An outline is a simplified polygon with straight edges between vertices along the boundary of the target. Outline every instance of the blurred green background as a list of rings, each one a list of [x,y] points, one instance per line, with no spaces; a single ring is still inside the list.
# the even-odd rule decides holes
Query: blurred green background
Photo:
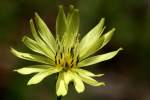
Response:
[[[110,43],[97,53],[107,52],[118,49],[120,46],[124,48],[124,51],[120,52],[114,59],[92,66],[88,67],[88,69],[98,73],[106,73],[102,78],[98,78],[97,80],[106,82],[106,87],[93,87],[86,85],[86,89],[84,93],[80,94],[77,94],[72,86],[70,86],[68,95],[63,98],[63,100],[150,100],[150,35],[150,0],[0,0],[0,100],[55,100],[55,76],[48,77],[38,85],[26,86],[27,82],[32,75],[27,76],[23,76],[13,72],[13,69],[22,67],[26,65],[32,64],[32,62],[23,61],[17,58],[10,53],[10,46],[18,49],[29,50],[22,44],[21,39],[24,35],[30,36],[29,23],[29,19],[34,17],[34,12],[38,12],[39,14],[45,21],[54,34],[55,32],[55,22],[58,11],[58,5],[62,3],[67,12],[67,7],[71,4],[76,5],[74,6],[80,10],[80,16],[81,20],[80,29],[81,36],[82,36],[98,23],[101,18],[104,17],[106,18],[106,22],[107,30],[111,29],[112,27],[116,27],[116,31]]]

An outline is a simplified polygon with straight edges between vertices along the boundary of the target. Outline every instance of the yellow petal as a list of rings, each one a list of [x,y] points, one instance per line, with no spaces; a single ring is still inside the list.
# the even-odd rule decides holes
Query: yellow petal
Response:
[[[59,12],[57,16],[56,23],[56,33],[58,36],[59,40],[63,39],[62,38],[62,37],[66,31],[67,27],[67,22],[65,14],[63,8],[63,6],[59,6]]]
[[[38,62],[46,64],[54,65],[54,61],[44,56],[36,55],[33,54],[20,52],[12,48],[11,47],[11,52],[16,56],[22,59],[25,59],[26,60]]]
[[[39,72],[42,72],[46,70],[51,67],[53,66],[45,65],[32,65],[34,66],[30,66],[22,68],[15,70],[13,70],[21,74],[25,75]]]
[[[104,61],[108,60],[112,58],[117,55],[117,54],[120,50],[124,50],[121,48],[118,49],[118,50],[104,54],[91,57],[88,58],[80,62],[79,61],[78,67],[83,67],[87,66],[98,63]]]
[[[82,74],[81,78],[84,82],[90,85],[95,86],[105,86],[105,83],[103,82],[99,82],[92,78],[87,76],[83,76]]]
[[[75,69],[78,74],[81,75],[93,77],[99,77],[105,75],[103,74],[95,74],[86,70],[82,69],[78,69],[80,68],[76,69]]]
[[[60,71],[61,70],[56,68],[56,67],[52,67],[48,69],[35,75],[29,80],[27,85],[29,85],[36,84],[40,82],[45,78],[50,75],[51,75]]]
[[[41,52],[42,50],[45,55],[46,56],[52,59],[53,61],[55,59],[54,54],[52,50],[45,42],[45,40],[44,42],[38,34],[36,30],[32,19],[30,21],[30,28],[33,36],[39,46],[41,50]],[[28,46],[29,43],[30,42],[26,43]],[[36,53],[36,50],[35,51]]]
[[[103,17],[98,24],[90,31],[84,36],[79,45],[80,53],[79,51],[80,56],[79,54],[80,58],[80,60],[81,60],[89,56],[97,51],[98,51],[102,44],[104,39],[102,38],[104,37],[100,38],[100,37],[104,29],[104,27],[103,29],[105,19]]]
[[[84,85],[80,77],[75,73],[73,73],[73,80],[75,87],[75,88],[78,93],[82,93],[85,89]]]
[[[65,96],[67,94],[67,90],[66,86],[63,75],[63,72],[60,72],[57,80],[56,87],[56,92],[57,96]]]
[[[56,43],[55,39],[52,34],[51,32],[45,23],[36,12],[35,15],[35,21],[38,31],[38,32],[41,37],[47,44],[52,50],[55,55],[56,49]]]
[[[115,28],[112,28],[112,29],[103,35],[104,39],[104,41],[101,47],[101,48],[105,46],[111,39],[115,30]]]

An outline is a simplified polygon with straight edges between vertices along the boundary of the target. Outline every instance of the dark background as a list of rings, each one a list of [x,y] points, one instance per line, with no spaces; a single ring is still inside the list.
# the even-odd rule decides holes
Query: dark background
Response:
[[[45,21],[54,34],[55,36],[55,22],[58,11],[58,5],[62,3],[67,12],[67,7],[71,4],[76,5],[74,6],[80,10],[80,19],[81,17],[80,29],[81,37],[85,34],[95,25],[99,22],[100,18],[105,17],[106,21],[107,31],[113,27],[117,29],[112,39],[99,53],[107,52],[118,49],[120,46],[124,48],[124,51],[121,51],[114,59],[98,64],[88,67],[88,69],[98,73],[106,73],[102,78],[98,78],[97,80],[106,82],[106,87],[93,87],[86,85],[86,89],[84,93],[80,94],[77,94],[72,86],[70,86],[68,94],[62,100],[150,100],[150,40],[150,0],[0,0],[0,100],[55,100],[55,76],[53,75],[47,78],[37,85],[30,86],[26,86],[27,82],[32,75],[24,76],[18,74],[12,71],[16,68],[20,68],[33,63],[21,60],[14,56],[10,52],[10,46],[18,49],[27,50],[21,41],[21,38],[25,35],[30,36],[29,23],[29,19],[34,16],[34,12],[38,12],[39,14]]]

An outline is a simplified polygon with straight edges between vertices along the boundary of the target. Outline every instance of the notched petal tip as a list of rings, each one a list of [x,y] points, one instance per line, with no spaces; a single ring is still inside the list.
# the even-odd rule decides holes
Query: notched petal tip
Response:
[[[13,71],[23,75],[28,75],[26,73],[19,69],[17,69],[13,70]]]
[[[67,93],[67,89],[65,81],[63,79],[63,74],[64,73],[60,72],[56,83],[56,92],[57,96],[65,96]]]
[[[124,50],[121,46],[118,50],[120,51]]]
[[[22,41],[23,43],[27,37],[28,36],[23,36]]]
[[[20,57],[20,53],[19,55],[18,51],[11,47],[10,50],[10,52],[14,55],[18,57]]]
[[[34,85],[32,83],[29,82],[28,81],[27,86]]]
[[[34,18],[36,22],[36,23],[40,20],[42,20],[38,13],[36,11],[34,14]]]
[[[14,48],[12,47],[10,47],[10,51],[13,51]]]
[[[29,20],[29,22],[31,30],[33,29],[34,22],[32,18]]]
[[[27,84],[27,86],[37,84],[40,82],[32,82],[31,79],[30,79]]]
[[[99,77],[104,76],[104,74],[96,74],[95,77]]]
[[[77,90],[78,93],[83,93],[85,90],[85,88],[81,90]]]
[[[59,11],[59,14],[62,10],[63,13],[64,9],[63,5],[59,5],[58,7]]]
[[[74,12],[78,13],[79,11],[79,9],[74,9]]]
[[[110,31],[114,32],[116,29],[117,28],[112,28]]]
[[[80,75],[79,77],[76,73],[74,73],[73,78],[74,85],[76,90],[78,93],[82,93],[85,89],[85,87],[81,78],[80,79]]]
[[[52,67],[48,69],[40,72],[35,75],[28,81],[27,85],[37,84],[44,80],[45,78],[55,73],[57,73],[61,70],[59,69],[60,70],[56,69],[58,68]]]
[[[61,9],[63,8],[63,5],[59,5],[58,8]]]
[[[38,13],[36,12],[33,14],[37,17],[39,17]]]
[[[15,70],[12,71],[17,72],[19,71],[15,69]]]
[[[70,4],[69,7],[71,9],[75,8],[74,7],[74,5]]]
[[[123,50],[125,50],[121,47],[117,50],[117,54],[118,53]]]
[[[94,86],[105,86],[107,85],[103,82],[99,82],[99,83]]]
[[[11,53],[13,49],[13,47],[9,47],[10,51]]]
[[[31,18],[29,21],[30,24],[33,23],[33,19]]]
[[[124,49],[120,48],[118,50],[107,53],[95,56],[91,57],[88,58],[80,62],[79,62],[78,66],[81,67],[89,66],[90,65],[98,63],[111,59],[116,56],[119,52],[120,51]]]
[[[106,18],[101,18],[99,22],[100,23],[104,25],[105,19]]]
[[[33,21],[32,17],[29,21],[30,22],[32,22]]]
[[[20,74],[24,74],[23,70],[17,69],[16,69],[12,71],[19,73]]]
[[[16,51],[17,52],[14,48],[10,47],[10,52],[15,55],[16,55]]]
[[[43,20],[41,18],[37,12],[36,13],[35,11],[34,16],[36,22],[41,21]]]

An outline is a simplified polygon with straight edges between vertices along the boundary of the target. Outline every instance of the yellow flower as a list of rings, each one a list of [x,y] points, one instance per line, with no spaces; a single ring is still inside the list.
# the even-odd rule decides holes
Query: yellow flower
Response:
[[[30,25],[32,34],[34,39],[32,39],[26,36],[24,36],[22,40],[23,42],[28,48],[37,53],[38,54],[33,54],[20,52],[12,48],[11,47],[11,52],[16,56],[22,59],[42,63],[37,65],[33,65],[19,69],[15,70],[17,72],[24,75],[35,73],[35,75],[28,81],[28,85],[36,84],[40,82],[46,77],[56,73],[58,74],[58,78],[56,84],[56,90],[57,96],[64,96],[66,95],[68,90],[68,86],[70,82],[73,82],[76,90],[79,93],[83,92],[85,89],[83,82],[93,86],[101,86],[105,85],[104,82],[99,82],[92,78],[95,77],[99,77],[103,75],[104,74],[97,74],[97,75],[88,71],[82,68],[84,67],[104,61],[108,60],[114,57],[122,48],[119,48],[118,50],[103,54],[95,56],[92,56],[92,55],[106,45],[110,40],[115,30],[114,28],[109,31],[103,35],[102,34],[105,28],[104,25],[104,18],[102,18],[98,24],[90,31],[79,41],[79,11],[72,6],[70,6],[70,8],[69,12],[66,17],[64,13],[63,7],[59,5],[59,12],[56,21],[56,40],[53,36],[51,32],[48,28],[44,22],[39,16],[36,12],[35,15],[35,26],[32,18],[30,21]]]

